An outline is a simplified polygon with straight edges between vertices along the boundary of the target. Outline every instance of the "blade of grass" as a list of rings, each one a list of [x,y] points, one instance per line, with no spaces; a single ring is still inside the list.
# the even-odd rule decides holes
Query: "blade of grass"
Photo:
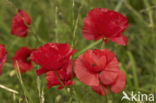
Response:
[[[134,14],[134,16],[138,18],[138,19],[135,20],[139,21],[141,21],[139,22],[146,24],[144,25],[148,25],[149,24],[144,21],[146,20],[144,20],[142,15],[137,11],[125,0],[123,2],[128,9]]]
[[[133,91],[133,86],[131,81],[127,72],[124,68],[120,62],[119,64],[119,68],[124,72],[126,76],[126,80],[128,85],[131,91],[132,89]]]
[[[136,67],[135,60],[131,52],[128,51],[128,55],[131,65],[133,75],[134,79],[134,85],[136,89],[137,91],[139,87],[138,81],[137,70],[136,71],[137,68]]]
[[[118,3],[114,10],[118,12],[120,9],[122,5],[124,0],[120,0],[119,2],[118,0]]]
[[[58,42],[58,29],[57,31],[58,23],[58,16],[57,18],[58,14],[57,16],[58,11],[58,7],[56,5],[55,12],[55,24],[56,28],[55,31],[55,41]]]
[[[42,89],[41,96],[41,103],[44,103],[45,102],[44,93],[44,89]]]
[[[143,0],[144,2],[145,7],[146,6],[148,13],[149,19],[149,27],[153,27],[154,25],[152,13],[153,15],[153,13],[152,9],[149,9],[147,8],[150,8],[150,5],[148,0]]]
[[[37,84],[37,87],[39,95],[40,103],[41,103],[41,98],[40,100],[41,96],[41,82],[39,76],[37,76],[37,82],[36,80]]]
[[[0,88],[1,88],[14,94],[18,94],[20,92],[17,91],[7,87],[1,84],[0,83]]]
[[[28,98],[30,102],[31,103],[33,103],[30,93],[29,93],[24,84],[22,79],[22,75],[21,77],[19,66],[17,60],[16,62],[16,66],[17,72],[16,73],[20,83],[24,92],[25,97],[28,97],[26,99],[27,103],[29,103],[27,99]]]

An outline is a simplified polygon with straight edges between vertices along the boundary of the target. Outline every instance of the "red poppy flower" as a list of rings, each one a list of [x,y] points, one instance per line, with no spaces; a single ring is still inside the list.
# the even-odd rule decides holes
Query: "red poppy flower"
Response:
[[[26,37],[27,36],[28,28],[28,24],[29,26],[31,22],[30,19],[29,15],[23,10],[18,10],[18,11],[12,19],[11,32],[12,35],[15,35],[19,37]]]
[[[7,51],[6,53],[4,45],[1,45],[0,43],[0,75],[2,70],[2,65],[6,62],[7,56]]]
[[[65,43],[66,44],[56,43],[48,43],[40,47],[38,47],[38,49],[32,53],[30,59],[35,62],[41,66],[41,69],[37,70],[36,72],[38,76],[49,71],[54,71],[59,70],[65,66],[69,61],[70,57],[75,51],[75,49],[71,50],[70,51],[70,47],[69,45]]]
[[[116,43],[120,45],[124,45],[125,46],[127,44],[128,40],[126,37],[121,34],[128,26],[128,22],[126,17],[125,17],[119,13],[112,10],[110,10],[103,8],[95,8],[91,10],[90,10],[87,15],[84,19],[84,23],[82,32],[83,36],[86,40],[96,40],[100,39],[104,37],[105,39],[109,39]]]
[[[63,85],[66,87],[69,85],[71,85],[75,83],[71,80],[72,78],[72,60],[70,60],[69,63],[65,64],[65,65],[62,69],[57,71],[58,76],[62,83],[64,84],[62,85],[58,79],[56,75],[55,71],[53,71],[47,72],[46,76],[47,82],[47,87],[50,88],[53,86],[59,85],[58,89],[62,89],[63,87]],[[73,73],[73,77],[76,77],[74,75]]]
[[[91,88],[99,94],[103,95],[106,93],[102,92],[101,93],[102,88],[100,84],[100,80],[107,93],[107,86],[110,86],[112,91],[112,92],[117,93],[121,91],[124,88],[125,84],[125,76],[122,71],[120,71],[118,66],[118,62],[114,54],[110,51],[106,49],[98,50],[100,49],[97,49],[93,50],[89,50],[84,53],[77,58],[74,65],[74,70],[77,77],[80,81],[87,85],[93,87]]]
[[[29,59],[30,55],[34,50],[35,49],[30,49],[27,47],[22,47],[18,49],[14,55],[12,59],[12,64],[15,70],[16,68],[17,70],[17,65],[19,66],[19,70],[22,74],[22,72],[26,72],[33,68],[32,61]]]

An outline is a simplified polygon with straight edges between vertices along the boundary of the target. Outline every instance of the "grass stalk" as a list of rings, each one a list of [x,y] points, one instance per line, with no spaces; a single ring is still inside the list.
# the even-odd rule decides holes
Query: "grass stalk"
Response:
[[[137,72],[136,68],[137,70],[134,58],[131,52],[128,51],[128,55],[131,65],[133,75],[134,79],[134,85],[136,90],[138,90],[139,86],[138,79]]]
[[[33,102],[30,94],[26,88],[23,82],[22,77],[20,73],[20,69],[17,61],[16,62],[16,66],[17,72],[16,73],[19,81],[21,85],[24,92],[24,93],[27,103],[34,103]],[[29,102],[28,102],[27,97],[29,100]]]
[[[1,84],[0,83],[0,88],[1,88],[5,90],[14,94],[19,94],[19,92],[10,88],[7,87]]]
[[[133,91],[133,86],[129,76],[128,73],[124,68],[120,62],[119,67],[123,72],[124,72],[126,76],[126,80],[128,85],[131,91],[132,89]]]

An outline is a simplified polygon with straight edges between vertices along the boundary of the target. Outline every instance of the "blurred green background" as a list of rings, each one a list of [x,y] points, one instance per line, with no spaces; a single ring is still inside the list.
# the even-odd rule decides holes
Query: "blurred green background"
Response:
[[[41,76],[39,82],[34,71],[40,67],[36,66],[30,71],[26,73],[21,75],[23,80],[23,85],[21,85],[17,76],[12,67],[12,57],[17,49],[23,46],[27,46],[30,48],[35,48],[38,46],[48,42],[53,42],[68,43],[76,49],[78,53],[85,48],[97,41],[88,41],[83,38],[81,32],[83,24],[83,19],[86,15],[89,10],[96,7],[107,8],[111,10],[115,10],[128,17],[129,26],[124,32],[123,34],[128,37],[129,41],[126,47],[120,46],[116,44],[111,42],[107,45],[102,45],[103,47],[108,49],[114,52],[117,57],[120,64],[120,69],[124,71],[126,75],[126,86],[124,90],[127,93],[131,93],[131,91],[145,93],[147,94],[152,93],[156,93],[156,44],[155,40],[156,36],[156,0],[0,0],[0,44],[4,44],[8,53],[8,58],[6,62],[3,67],[2,74],[0,77],[0,84],[18,91],[20,93],[16,95],[1,88],[0,89],[0,103],[27,103],[25,96],[29,95],[32,99],[33,103],[42,103],[41,100],[45,99],[45,103],[69,103],[69,96],[65,94],[65,90],[57,90],[55,86],[48,90],[46,87],[45,75]],[[10,32],[11,20],[14,15],[17,11],[17,9],[22,9],[26,11],[30,15],[31,19],[31,25],[30,30],[26,38],[19,38],[11,35]],[[99,96],[88,87],[83,84],[76,79],[75,78],[76,83],[72,92],[73,103],[106,103],[106,97]],[[109,91],[108,98],[108,103],[120,103],[122,96],[122,92],[118,94],[111,94]],[[40,87],[42,94],[44,93],[44,97],[39,97],[38,87]],[[101,48],[101,43],[96,44],[91,49],[97,48]],[[41,43],[36,40],[35,35],[37,35],[42,42]],[[128,103],[128,101],[122,101],[122,103]],[[23,86],[27,90],[23,90]],[[27,102],[29,103],[29,97]]]

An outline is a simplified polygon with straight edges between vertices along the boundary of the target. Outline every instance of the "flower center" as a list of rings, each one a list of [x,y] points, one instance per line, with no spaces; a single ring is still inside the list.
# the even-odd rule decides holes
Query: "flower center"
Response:
[[[30,62],[30,58],[29,60],[30,54],[26,56],[25,59],[26,62]]]
[[[93,67],[97,66],[96,65],[94,62],[92,65],[91,63],[92,67]]]

